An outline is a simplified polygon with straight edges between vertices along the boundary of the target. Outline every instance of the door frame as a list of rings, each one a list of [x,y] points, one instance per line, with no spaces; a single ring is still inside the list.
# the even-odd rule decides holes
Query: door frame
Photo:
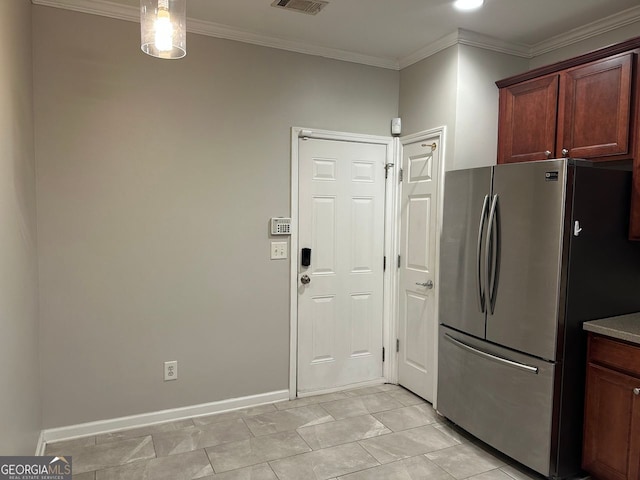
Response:
[[[392,355],[392,343],[395,338],[395,301],[397,286],[397,269],[391,267],[391,260],[397,253],[397,205],[398,183],[396,173],[399,168],[396,155],[399,151],[398,138],[297,127],[291,127],[291,197],[290,278],[290,355],[289,378],[289,399],[297,398],[298,301],[298,230],[299,210],[298,206],[299,188],[299,150],[298,143],[300,139],[308,138],[361,143],[379,144],[386,146],[386,163],[391,164],[385,184],[384,254],[387,258],[387,267],[383,274],[383,347],[386,352],[382,375],[383,380],[392,381],[394,371],[397,379],[396,355]],[[368,383],[380,383],[376,381]],[[323,392],[312,392],[316,394]]]
[[[434,281],[434,316],[436,320],[435,330],[432,337],[434,341],[433,365],[434,371],[433,382],[433,407],[437,408],[438,357],[438,335],[439,301],[440,267],[440,250],[442,231],[444,187],[444,181],[446,166],[446,125],[400,137],[397,155],[397,169],[401,168],[404,145],[410,144],[426,140],[437,136],[441,148],[438,181],[436,227],[436,249],[435,254],[436,258],[434,266],[436,273]],[[399,255],[399,240],[401,225],[401,188],[396,188],[396,209],[395,213],[396,223],[396,239],[395,244]],[[393,291],[395,309],[393,314],[394,322],[394,333],[398,331],[400,319],[399,310],[399,274],[397,274]],[[395,376],[393,383],[398,383],[398,372],[399,368],[398,353],[394,353]]]

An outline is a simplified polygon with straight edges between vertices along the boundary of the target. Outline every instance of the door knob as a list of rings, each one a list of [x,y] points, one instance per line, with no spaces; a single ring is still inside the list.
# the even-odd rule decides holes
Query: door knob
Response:
[[[633,392],[636,396],[640,395],[640,388],[634,388]]]
[[[300,279],[301,283],[305,285],[310,283],[311,282],[311,278],[307,275],[305,274],[303,275],[302,275]]]
[[[418,282],[416,282],[416,285],[430,289],[432,289],[434,285],[432,280],[428,280],[427,282],[422,282],[424,283]]]

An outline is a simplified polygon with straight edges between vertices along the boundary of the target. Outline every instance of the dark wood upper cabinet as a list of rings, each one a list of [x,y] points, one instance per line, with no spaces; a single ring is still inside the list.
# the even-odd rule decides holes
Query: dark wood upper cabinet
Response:
[[[495,82],[499,89],[498,164],[566,157],[589,159],[593,161],[628,161],[633,163],[633,184],[629,230],[629,239],[640,240],[640,36],[614,45]]]
[[[543,77],[504,87],[500,91],[498,164],[566,157],[609,160],[630,154],[630,122],[632,106],[632,81],[634,54],[630,53],[596,61]]]
[[[557,107],[559,80],[559,75],[554,75],[525,82],[500,90],[499,154],[500,163],[508,163],[550,159],[555,151]]]
[[[558,156],[566,156],[574,158],[600,158],[618,155],[625,155],[629,153],[630,121],[632,94],[632,78],[633,54],[629,53],[598,61],[582,66],[573,68],[561,73],[559,105],[558,138]]]

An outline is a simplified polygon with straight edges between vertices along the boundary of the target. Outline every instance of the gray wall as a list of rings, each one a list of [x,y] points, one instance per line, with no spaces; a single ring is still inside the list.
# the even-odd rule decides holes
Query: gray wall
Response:
[[[160,61],[140,53],[138,24],[39,6],[34,10],[35,99],[40,251],[40,286],[44,419],[47,428],[287,389],[289,360],[289,262],[269,260],[268,218],[290,215],[290,126],[299,126],[386,135],[398,109],[399,72],[194,35],[188,37],[188,56],[180,61]],[[179,361],[179,380],[163,383],[163,361]]]
[[[41,410],[39,384],[37,309],[36,209],[33,131],[33,90],[31,44],[31,3],[23,0],[3,0],[0,4],[0,67],[0,366],[0,455],[32,455],[35,450],[41,424]]]
[[[498,90],[495,81],[519,73],[527,68],[529,60],[511,55],[460,44],[458,58],[458,80],[456,114],[456,136],[455,157],[448,164],[449,169],[469,168],[497,164],[498,102]]]
[[[188,37],[189,56],[180,62],[158,61],[139,52],[138,24],[37,6],[34,11],[35,122],[36,128],[42,386],[45,428],[67,425],[284,389],[288,388],[288,262],[269,260],[268,217],[290,214],[289,129],[291,125],[388,135],[390,118],[401,115],[404,134],[447,125],[447,169],[494,163],[498,100],[494,80],[634,36],[636,25],[528,61],[467,46],[455,46],[397,72],[194,35]],[[5,0],[0,8],[12,10],[0,35],[19,48],[5,49],[2,64],[12,67],[0,73],[4,128],[2,194],[16,197],[2,202],[2,268],[3,322],[13,334],[0,338],[0,356],[21,369],[1,373],[18,389],[0,397],[0,417],[11,411],[0,433],[11,432],[11,445],[32,445],[39,425],[36,358],[35,245],[31,125],[29,1]],[[168,383],[162,382],[162,361],[178,359],[180,380]]]
[[[400,71],[400,88],[399,115],[402,119],[402,136],[443,126],[447,127],[446,155],[448,159],[454,158],[455,134],[455,125],[458,79],[458,45],[454,45],[412,65]]]
[[[527,70],[528,61],[518,57],[464,45],[455,45],[400,71],[400,113],[403,123],[403,135],[434,128],[445,125],[447,138],[445,168],[449,170],[496,164],[497,154],[498,91],[494,81]]]

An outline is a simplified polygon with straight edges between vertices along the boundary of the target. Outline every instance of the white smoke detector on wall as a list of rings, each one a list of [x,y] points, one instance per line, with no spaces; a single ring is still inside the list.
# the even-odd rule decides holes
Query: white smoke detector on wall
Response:
[[[275,0],[271,5],[275,7],[306,14],[315,15],[321,11],[328,3],[327,1],[317,0]]]

